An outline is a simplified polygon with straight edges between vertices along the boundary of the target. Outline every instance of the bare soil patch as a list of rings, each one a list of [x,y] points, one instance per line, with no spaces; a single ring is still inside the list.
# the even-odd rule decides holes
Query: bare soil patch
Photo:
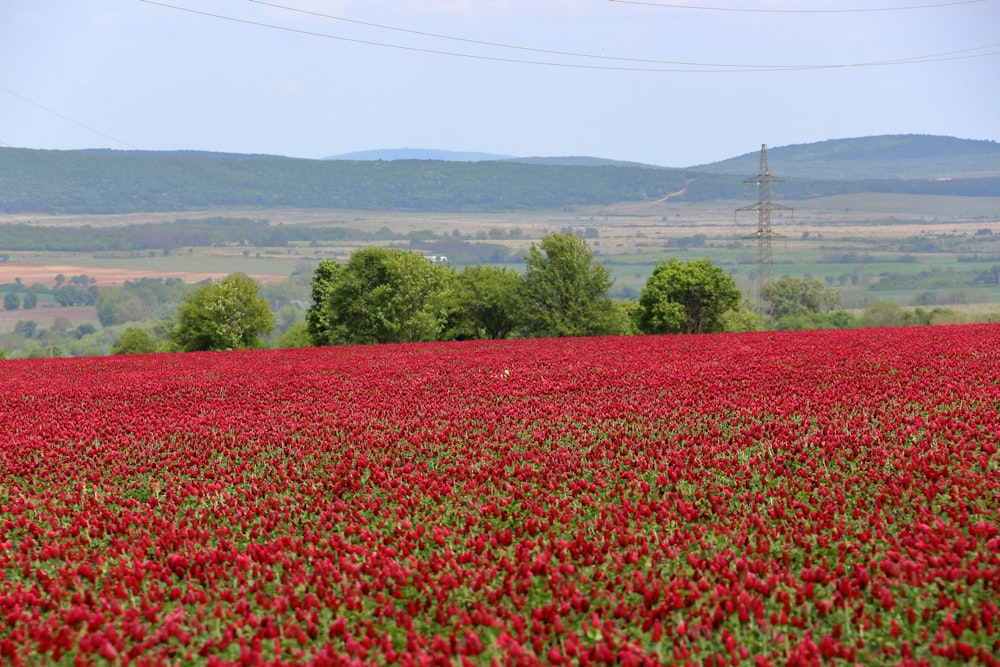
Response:
[[[20,278],[23,285],[28,286],[36,283],[48,286],[55,285],[55,276],[62,274],[68,279],[74,276],[83,275],[96,279],[96,286],[103,287],[121,285],[126,281],[144,278],[180,278],[186,283],[196,283],[206,279],[218,280],[225,277],[228,273],[205,271],[162,271],[143,269],[135,269],[88,267],[65,265],[43,265],[15,262],[0,262],[0,283],[14,283],[16,278]],[[267,274],[249,275],[262,283],[285,280],[288,276]]]

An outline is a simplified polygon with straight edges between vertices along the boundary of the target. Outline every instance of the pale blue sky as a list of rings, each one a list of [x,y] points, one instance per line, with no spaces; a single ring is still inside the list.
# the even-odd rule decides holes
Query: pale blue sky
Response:
[[[314,158],[353,151],[408,147],[537,156],[585,155],[679,167],[709,162],[760,149],[837,138],[908,132],[1000,141],[1000,0],[691,0],[635,2],[608,0],[165,0],[0,0],[0,145],[34,148],[192,149]]]

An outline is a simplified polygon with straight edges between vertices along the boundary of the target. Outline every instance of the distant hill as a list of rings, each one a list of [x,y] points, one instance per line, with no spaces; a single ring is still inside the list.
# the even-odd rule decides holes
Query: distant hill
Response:
[[[664,167],[636,162],[622,161],[584,156],[565,156],[563,157],[536,157],[508,158],[508,162],[557,166],[581,166],[596,167],[607,166],[654,169],[668,169]]]
[[[925,179],[1000,176],[1000,143],[994,141],[972,140],[930,135],[883,135],[863,138],[839,139],[780,147],[767,147],[768,165],[773,175],[788,179],[825,179],[848,180],[877,179]],[[760,150],[722,161],[690,167],[690,171],[748,176],[758,173]]]
[[[0,213],[103,214],[224,208],[328,208],[365,210],[484,211],[557,208],[662,198],[684,188],[684,173],[678,170],[631,169],[616,167],[552,166],[493,161],[468,162],[429,160],[318,160],[140,152],[51,151],[0,147]]]
[[[472,152],[464,152],[430,149],[421,149],[403,148],[401,149],[383,149],[353,152],[330,156],[323,159],[330,160],[382,160],[386,161],[403,160],[435,160],[469,162],[500,160],[508,159],[512,156],[488,153]]]
[[[682,170],[586,157],[530,158],[473,161],[429,159],[312,160],[262,155],[240,155],[194,151],[50,151],[0,147],[0,213],[102,214],[232,208],[309,208],[434,211],[507,211],[605,205],[620,202],[670,199],[680,202],[746,199],[743,179],[758,172],[759,151],[726,161]],[[892,193],[971,196],[1000,196],[1000,146],[996,142],[896,135],[858,139],[846,139],[770,149],[768,153],[772,173],[785,179],[780,196],[788,201],[858,193]]]
[[[433,160],[463,162],[498,161],[551,166],[582,166],[591,167],[610,166],[664,169],[664,167],[635,162],[621,161],[588,156],[534,157],[515,157],[507,155],[488,153],[450,151],[446,150],[402,148],[404,149],[382,149],[353,152],[329,156],[322,159],[329,160],[390,161],[407,160]]]

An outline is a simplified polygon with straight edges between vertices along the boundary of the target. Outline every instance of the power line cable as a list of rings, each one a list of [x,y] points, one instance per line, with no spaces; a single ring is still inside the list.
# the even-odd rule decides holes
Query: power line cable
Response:
[[[459,37],[427,32],[346,18],[287,6],[261,0],[247,0],[253,3],[270,7],[358,25],[422,36],[455,41],[472,44],[546,54],[617,61],[638,62],[662,64],[687,65],[699,65],[702,63],[692,63],[680,61],[670,61],[596,55],[583,53],[528,47]],[[710,66],[721,66],[725,67],[734,65],[714,64]]]
[[[937,62],[1000,55],[1000,50],[986,53],[972,53],[1000,47],[1000,43],[990,44],[957,51],[877,61],[812,65],[770,65],[730,64],[617,58],[587,54],[538,50],[499,44],[493,45],[557,54],[609,60],[619,60],[683,66],[666,68],[656,67],[632,67],[617,65],[600,65],[533,60],[457,52],[395,44],[352,38],[229,16],[170,4],[154,0],[138,0],[144,3],[193,14],[249,25],[293,33],[383,48],[488,61],[580,69],[622,71],[675,73],[738,73],[855,68]]]
[[[958,0],[950,2],[892,7],[825,9],[774,9],[684,5],[663,3],[641,0],[607,0],[614,3],[653,6],[674,9],[726,12],[759,13],[808,14],[836,14],[859,13],[871,13],[901,11],[911,11],[951,7],[989,2],[991,0]]]
[[[82,128],[111,140],[128,148],[135,150],[139,150],[138,148],[121,139],[85,124],[30,99],[10,89],[0,85],[0,89],[9,94],[23,101]]]
[[[656,64],[678,65],[701,68],[710,67],[747,69],[751,71],[757,69],[793,69],[800,68],[809,69],[817,67],[834,67],[838,65],[822,66],[757,65],[722,63],[712,63],[620,57],[536,48],[473,39],[414,30],[342,17],[288,6],[262,0],[247,0],[249,2],[274,8],[363,26],[473,44],[547,54],[614,61]],[[843,66],[867,66],[889,64],[901,64],[905,62],[916,62],[937,56],[932,55],[909,59],[895,59],[855,65],[848,64]],[[947,4],[966,4],[970,2],[982,2],[986,0],[964,0],[960,2]],[[980,48],[992,48],[992,44]],[[925,5],[910,9],[929,7]]]

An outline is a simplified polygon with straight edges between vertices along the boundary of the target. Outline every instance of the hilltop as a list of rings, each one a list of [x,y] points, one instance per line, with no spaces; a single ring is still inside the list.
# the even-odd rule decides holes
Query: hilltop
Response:
[[[769,165],[773,163],[781,171],[775,175],[794,178],[851,180],[866,179],[934,179],[979,177],[1000,175],[1000,142],[972,140],[941,136],[919,135],[883,135],[861,138],[829,140],[820,142],[768,148]],[[739,175],[754,175],[758,171],[760,150],[718,162],[690,167],[692,171]]]
[[[194,151],[124,151],[94,150],[64,151],[0,148],[0,212],[10,214],[102,214],[230,208],[314,208],[416,211],[493,211],[536,210],[660,200],[668,197],[689,202],[744,198],[743,178],[758,172],[759,151],[708,165],[675,169],[585,157],[539,158],[470,161],[406,159],[392,160],[313,160],[263,155],[240,155]],[[896,135],[855,139],[845,139],[771,149],[769,155],[772,172],[786,179],[781,196],[790,200],[858,193],[900,193],[938,195],[1000,196],[1000,143],[941,137]]]

